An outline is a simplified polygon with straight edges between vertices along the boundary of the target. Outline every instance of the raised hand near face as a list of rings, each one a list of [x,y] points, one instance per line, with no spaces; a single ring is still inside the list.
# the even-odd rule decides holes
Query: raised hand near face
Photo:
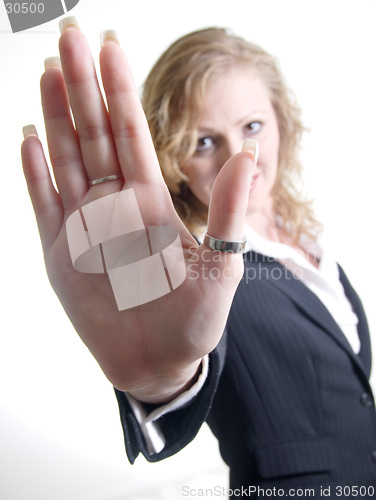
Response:
[[[199,246],[176,214],[159,166],[147,124],[127,60],[113,32],[104,32],[101,37],[100,67],[105,97],[101,93],[87,41],[72,17],[62,21],[62,33],[59,44],[61,67],[48,61],[41,82],[42,103],[50,157],[57,190],[52,181],[41,143],[34,133],[27,134],[22,146],[22,158],[25,176],[38,224],[49,279],[74,327],[114,386],[145,402],[164,402],[179,394],[196,374],[202,357],[213,349],[220,340],[235,291],[243,272],[243,262],[240,254],[220,253],[206,245]],[[213,187],[207,232],[214,238],[232,241],[241,240],[252,172],[255,164],[253,150],[245,150],[231,158],[221,170]],[[170,290],[154,300],[136,300],[131,307],[120,306],[115,293],[125,301],[143,293],[139,288],[148,282],[148,275],[154,273],[155,266],[143,268],[136,265],[137,247],[149,252],[149,256],[163,254],[157,235],[153,243],[154,228],[169,228],[167,234],[177,235],[175,261],[182,256],[185,273],[175,285],[169,281]],[[118,244],[104,248],[104,235],[130,247],[135,233],[147,239],[147,248],[134,246],[131,262],[139,274],[123,274],[117,282],[111,279],[111,267],[106,264],[120,260]],[[170,263],[162,261],[162,269],[168,270]],[[152,286],[158,290],[159,281]]]

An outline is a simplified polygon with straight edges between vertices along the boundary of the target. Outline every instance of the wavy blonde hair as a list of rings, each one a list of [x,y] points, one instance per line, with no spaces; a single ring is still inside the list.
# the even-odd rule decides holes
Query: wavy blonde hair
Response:
[[[276,113],[280,133],[279,167],[273,191],[274,206],[276,213],[280,217],[296,242],[302,233],[314,238],[319,234],[321,226],[314,216],[311,202],[304,197],[301,175],[302,168],[299,158],[299,147],[303,129],[300,110],[294,98],[284,83],[282,75],[274,58],[260,47],[237,36],[222,28],[208,28],[191,33],[177,40],[163,53],[151,70],[143,86],[142,101],[164,177],[172,196],[174,204],[180,216],[193,234],[199,234],[207,222],[207,207],[196,198],[190,189],[184,170],[186,164],[196,151],[197,143],[197,126],[206,91],[211,81],[225,71],[240,65],[254,70],[268,88],[271,101]]]

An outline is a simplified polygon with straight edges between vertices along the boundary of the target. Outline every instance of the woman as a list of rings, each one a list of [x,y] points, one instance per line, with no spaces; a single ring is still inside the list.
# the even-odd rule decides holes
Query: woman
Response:
[[[54,190],[39,141],[27,135],[22,148],[24,169],[37,218],[50,279],[71,321],[116,389],[129,459],[133,462],[140,451],[152,462],[173,454],[193,439],[205,419],[219,440],[222,455],[230,468],[230,487],[244,496],[291,496],[302,488],[307,496],[340,497],[361,494],[372,498],[376,484],[376,418],[369,378],[371,360],[368,328],[362,305],[343,272],[316,243],[320,227],[300,192],[300,169],[296,151],[302,129],[298,111],[287,91],[273,59],[261,49],[216,28],[187,35],[171,46],[155,65],[144,87],[143,103],[164,177],[160,173],[146,122],[126,62],[113,31],[102,35],[101,70],[108,111],[100,94],[87,44],[73,19],[63,20],[60,48],[62,70],[49,59],[40,84],[50,155],[59,192]],[[116,307],[109,280],[102,274],[84,274],[74,269],[67,241],[72,242],[70,215],[80,213],[87,223],[86,208],[91,203],[133,189],[144,226],[168,226],[178,231],[186,263],[186,278],[178,287],[156,300],[123,310]],[[94,223],[105,225],[100,211]],[[244,232],[246,252],[241,256]],[[196,244],[206,230],[202,246]],[[257,160],[255,139],[260,146]]]

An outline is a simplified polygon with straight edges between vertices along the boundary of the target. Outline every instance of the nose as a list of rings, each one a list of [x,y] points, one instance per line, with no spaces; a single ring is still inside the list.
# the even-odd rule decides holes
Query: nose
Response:
[[[220,150],[220,160],[222,163],[222,165],[231,157],[235,154],[241,151],[243,141],[242,137],[233,136],[228,136],[223,138],[222,144]]]

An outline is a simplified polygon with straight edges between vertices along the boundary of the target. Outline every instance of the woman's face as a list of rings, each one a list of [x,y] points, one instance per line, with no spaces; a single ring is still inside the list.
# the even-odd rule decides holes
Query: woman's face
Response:
[[[267,89],[259,77],[249,70],[239,67],[231,70],[215,80],[209,86],[204,106],[198,126],[198,141],[196,153],[188,162],[184,171],[189,179],[189,186],[196,197],[207,206],[209,203],[211,188],[218,173],[226,161],[234,154],[240,151],[245,138],[254,138],[259,142],[260,150],[259,158],[250,192],[247,214],[248,218],[260,211],[269,213],[273,208],[271,192],[275,182],[278,165],[279,141],[279,132],[277,120]]]

